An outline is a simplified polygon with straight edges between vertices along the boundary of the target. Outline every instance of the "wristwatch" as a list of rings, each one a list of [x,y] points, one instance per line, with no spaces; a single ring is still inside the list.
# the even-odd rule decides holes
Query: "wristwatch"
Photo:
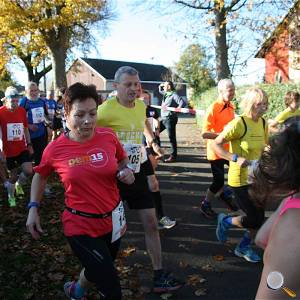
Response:
[[[39,208],[40,206],[40,204],[38,202],[34,201],[30,201],[27,206],[28,210],[29,209],[33,207]]]

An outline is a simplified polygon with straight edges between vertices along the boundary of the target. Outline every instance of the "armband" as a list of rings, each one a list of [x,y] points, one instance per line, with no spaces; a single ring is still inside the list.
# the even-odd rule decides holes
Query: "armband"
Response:
[[[28,210],[29,209],[33,207],[39,208],[40,206],[40,204],[39,203],[34,201],[30,201],[27,206]]]
[[[232,160],[233,162],[237,162],[238,158],[238,155],[237,154],[233,154]]]

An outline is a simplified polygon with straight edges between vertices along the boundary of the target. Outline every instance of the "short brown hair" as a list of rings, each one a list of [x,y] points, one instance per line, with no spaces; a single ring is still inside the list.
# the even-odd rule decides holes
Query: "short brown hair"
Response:
[[[86,85],[82,83],[77,82],[66,89],[64,96],[64,108],[67,115],[70,111],[75,100],[79,100],[79,102],[85,101],[87,98],[91,98],[95,100],[97,107],[99,103],[99,97],[97,93],[95,85]]]
[[[290,91],[288,91],[285,96],[284,99],[284,100],[286,107],[289,107],[292,102],[294,101],[299,102],[300,98],[300,96],[298,92]]]

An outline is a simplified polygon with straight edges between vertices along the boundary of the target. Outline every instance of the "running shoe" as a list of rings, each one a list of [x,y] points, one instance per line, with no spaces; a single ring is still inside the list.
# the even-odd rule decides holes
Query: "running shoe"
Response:
[[[8,203],[10,207],[15,207],[16,205],[16,201],[15,197],[8,197]]]
[[[218,240],[223,243],[227,241],[227,231],[230,226],[225,223],[224,220],[224,219],[228,216],[223,213],[222,213],[218,215],[217,223],[216,234]]]
[[[212,209],[210,203],[205,201],[202,201],[200,205],[200,210],[202,214],[206,217],[210,219],[215,219],[217,217],[217,213]]]
[[[80,298],[78,298],[74,297],[74,296],[76,281],[69,281],[71,282],[66,282],[64,285],[64,289],[65,295],[69,298],[67,299],[76,300],[86,300],[88,299],[84,296]]]
[[[176,220],[173,220],[168,217],[169,216],[165,216],[161,218],[158,223],[158,229],[169,229],[173,228],[176,224]]]
[[[163,293],[177,290],[181,288],[184,284],[185,283],[178,280],[173,277],[168,273],[164,272],[166,273],[162,273],[162,274],[159,278],[155,279],[154,280],[154,284],[153,291],[156,293]]]
[[[239,257],[242,257],[249,262],[256,263],[261,261],[261,257],[253,250],[251,246],[249,246],[242,248],[239,245],[235,248],[234,253],[235,255]]]
[[[21,185],[17,182],[16,181],[15,187],[15,191],[17,196],[24,196],[25,194],[23,189]]]

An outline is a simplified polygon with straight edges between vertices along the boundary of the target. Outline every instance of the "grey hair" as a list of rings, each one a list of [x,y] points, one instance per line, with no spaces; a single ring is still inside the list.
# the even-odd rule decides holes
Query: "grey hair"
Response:
[[[235,86],[232,80],[231,79],[227,79],[227,78],[225,79],[221,79],[218,83],[218,91],[221,92],[219,91],[224,90],[225,87],[229,86],[233,86],[233,87]]]
[[[31,81],[27,83],[27,90],[28,90],[33,86],[34,86],[38,87],[37,83],[32,81]]]
[[[127,74],[132,76],[139,75],[139,73],[135,68],[128,66],[123,66],[119,68],[116,72],[114,77],[114,81],[116,82],[120,82],[121,77],[123,74]]]

